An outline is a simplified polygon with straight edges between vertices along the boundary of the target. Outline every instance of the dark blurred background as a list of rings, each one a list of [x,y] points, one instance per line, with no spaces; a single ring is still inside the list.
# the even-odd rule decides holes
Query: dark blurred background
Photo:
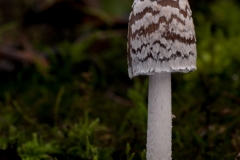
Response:
[[[127,31],[128,19],[133,0],[17,0],[0,0],[0,148],[6,148],[9,143],[13,143],[18,139],[18,152],[23,160],[54,160],[81,160],[145,160],[147,109],[147,97],[148,77],[141,76],[130,80],[127,71]],[[172,97],[173,113],[176,117],[173,121],[173,159],[186,160],[198,160],[235,159],[240,150],[240,70],[240,3],[236,0],[203,0],[199,1],[189,0],[192,9],[196,32],[198,56],[197,63],[197,70],[187,74],[172,74]]]

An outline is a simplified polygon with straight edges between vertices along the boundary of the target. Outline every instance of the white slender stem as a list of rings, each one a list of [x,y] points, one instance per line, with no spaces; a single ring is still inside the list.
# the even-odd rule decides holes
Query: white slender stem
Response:
[[[171,101],[171,73],[161,73],[150,76],[149,81],[148,107],[148,119],[147,142],[147,160],[171,160],[171,148],[172,128],[172,124]]]

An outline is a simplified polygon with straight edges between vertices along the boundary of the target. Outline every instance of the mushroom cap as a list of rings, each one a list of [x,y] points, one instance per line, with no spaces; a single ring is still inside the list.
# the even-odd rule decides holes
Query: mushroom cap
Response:
[[[128,72],[130,78],[140,75],[150,75],[163,72],[188,72],[196,69],[196,57],[197,59],[196,42],[195,33],[191,10],[187,0],[135,0],[132,7],[133,9],[129,17],[128,36],[128,45],[127,49],[128,55]]]

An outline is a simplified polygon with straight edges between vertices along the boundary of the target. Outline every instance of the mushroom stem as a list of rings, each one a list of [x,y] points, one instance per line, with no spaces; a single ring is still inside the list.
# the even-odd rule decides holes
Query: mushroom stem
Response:
[[[172,124],[171,101],[171,73],[160,73],[152,75],[151,75],[149,79],[149,84],[148,107],[148,120],[147,141],[147,160],[171,160],[171,146],[172,128]]]

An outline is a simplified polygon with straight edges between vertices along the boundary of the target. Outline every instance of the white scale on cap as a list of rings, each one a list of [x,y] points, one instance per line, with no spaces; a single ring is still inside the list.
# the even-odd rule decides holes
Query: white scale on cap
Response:
[[[139,75],[151,75],[155,73],[168,72],[188,72],[196,69],[196,59],[197,55],[196,50],[196,41],[192,14],[187,0],[135,0],[133,6],[133,10],[130,16],[129,20],[128,43],[128,70],[130,78]]]

